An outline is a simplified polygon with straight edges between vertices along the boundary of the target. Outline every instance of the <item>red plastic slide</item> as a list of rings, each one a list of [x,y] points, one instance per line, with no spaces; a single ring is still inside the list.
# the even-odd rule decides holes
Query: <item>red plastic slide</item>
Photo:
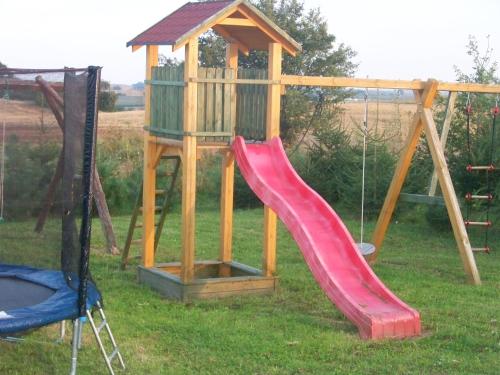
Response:
[[[242,174],[251,188],[263,202],[274,210],[287,227],[300,248],[307,263],[316,280],[332,302],[357,326],[361,337],[367,339],[401,338],[419,335],[421,327],[419,313],[408,306],[396,297],[377,277],[358,251],[352,237],[339,217],[323,198],[308,186],[298,175],[291,165],[285,153],[280,138],[274,138],[269,142],[261,144],[245,144],[243,137],[237,137],[233,144],[236,159]]]

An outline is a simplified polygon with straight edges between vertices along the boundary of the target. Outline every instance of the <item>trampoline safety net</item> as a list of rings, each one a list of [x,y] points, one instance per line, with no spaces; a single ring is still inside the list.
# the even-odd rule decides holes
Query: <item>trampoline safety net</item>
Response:
[[[21,266],[61,272],[68,286],[78,293],[78,313],[84,317],[87,298],[87,284],[90,277],[88,270],[94,161],[94,149],[97,121],[97,105],[100,76],[100,68],[90,67],[85,69],[39,70],[13,69],[0,69],[0,266]]]

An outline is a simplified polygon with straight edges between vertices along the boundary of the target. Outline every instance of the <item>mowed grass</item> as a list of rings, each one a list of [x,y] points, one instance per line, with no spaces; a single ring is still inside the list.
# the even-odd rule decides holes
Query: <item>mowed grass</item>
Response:
[[[185,304],[163,299],[147,287],[137,284],[134,266],[123,272],[119,270],[119,258],[104,254],[99,222],[95,221],[92,266],[93,275],[104,296],[107,314],[131,374],[500,374],[500,251],[476,257],[484,284],[478,288],[467,284],[451,232],[435,232],[427,224],[403,222],[391,226],[380,260],[374,267],[376,273],[399,297],[420,311],[423,325],[423,334],[420,338],[395,341],[370,342],[359,340],[355,327],[329,302],[313,279],[295,243],[284,227],[280,225],[278,243],[278,270],[280,285],[278,292],[271,296],[236,297]],[[0,374],[67,374],[70,362],[69,333],[64,344],[50,344],[57,335],[57,327],[48,327],[28,335],[28,341],[21,344],[0,343]],[[262,209],[235,211],[234,234],[235,257],[238,261],[255,266],[260,264],[262,239]],[[213,259],[218,255],[218,210],[199,210],[197,221],[197,237],[198,259]],[[104,364],[96,348],[90,329],[86,326],[83,350],[79,358],[79,374],[106,374]],[[180,214],[172,213],[163,237],[158,260],[167,261],[176,259],[180,250]],[[119,241],[123,244],[129,217],[115,217],[114,222]],[[347,219],[347,224],[355,234],[358,230],[358,223]],[[500,236],[495,232],[492,245],[500,250]]]

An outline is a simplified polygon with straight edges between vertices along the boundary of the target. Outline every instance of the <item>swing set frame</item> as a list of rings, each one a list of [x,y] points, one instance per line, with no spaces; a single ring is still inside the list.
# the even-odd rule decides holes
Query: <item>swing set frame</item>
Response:
[[[286,85],[297,85],[344,88],[393,89],[413,90],[417,106],[409,131],[407,139],[404,146],[375,228],[372,238],[372,243],[375,247],[375,252],[367,257],[370,263],[374,263],[378,257],[397,204],[415,153],[423,131],[427,140],[433,161],[435,176],[431,185],[430,195],[434,196],[437,183],[439,183],[452,227],[458,250],[468,281],[475,285],[481,285],[481,280],[457,196],[453,184],[446,160],[444,147],[451,122],[451,110],[447,117],[445,131],[440,138],[432,112],[432,107],[437,96],[440,91],[446,91],[450,93],[448,107],[452,109],[458,92],[470,92],[488,94],[500,94],[500,86],[469,83],[454,83],[440,82],[432,78],[426,82],[415,80],[411,81],[366,79],[333,77],[282,76],[281,84]]]

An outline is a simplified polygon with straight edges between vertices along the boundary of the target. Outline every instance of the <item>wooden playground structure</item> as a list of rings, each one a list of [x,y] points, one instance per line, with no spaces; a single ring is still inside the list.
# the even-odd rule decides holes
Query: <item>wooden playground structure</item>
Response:
[[[301,49],[300,45],[249,3],[243,0],[221,2],[189,3],[136,37],[127,44],[135,52],[142,47],[146,48],[145,134],[144,141],[144,173],[142,203],[142,263],[139,267],[139,280],[166,296],[186,301],[195,298],[206,298],[249,293],[269,293],[275,290],[277,216],[269,207],[264,208],[262,269],[256,269],[233,261],[232,249],[234,176],[234,157],[230,143],[238,134],[255,141],[269,140],[280,135],[280,100],[287,86],[310,86],[344,88],[367,88],[413,90],[417,105],[408,137],[377,223],[373,238],[376,251],[370,260],[375,261],[379,253],[419,141],[423,131],[430,147],[435,170],[434,188],[439,183],[466,274],[471,283],[480,284],[480,278],[458,200],[446,162],[444,149],[432,113],[432,106],[439,92],[449,92],[453,96],[458,92],[468,92],[500,94],[500,86],[415,80],[384,80],[341,77],[318,77],[282,75],[282,52],[295,56]],[[157,168],[164,157],[180,159],[182,166],[182,252],[178,263],[156,263],[155,250],[159,237],[155,230],[155,219],[157,188]],[[206,150],[219,151],[222,155],[219,258],[215,260],[197,260],[195,234],[196,179],[197,163]],[[211,69],[200,68],[198,62],[198,37],[210,29],[227,41],[226,68]],[[238,53],[248,54],[250,50],[268,51],[268,72],[250,72],[238,68]],[[160,45],[171,45],[174,51],[185,48],[185,62],[181,68],[158,67],[158,49]]]

